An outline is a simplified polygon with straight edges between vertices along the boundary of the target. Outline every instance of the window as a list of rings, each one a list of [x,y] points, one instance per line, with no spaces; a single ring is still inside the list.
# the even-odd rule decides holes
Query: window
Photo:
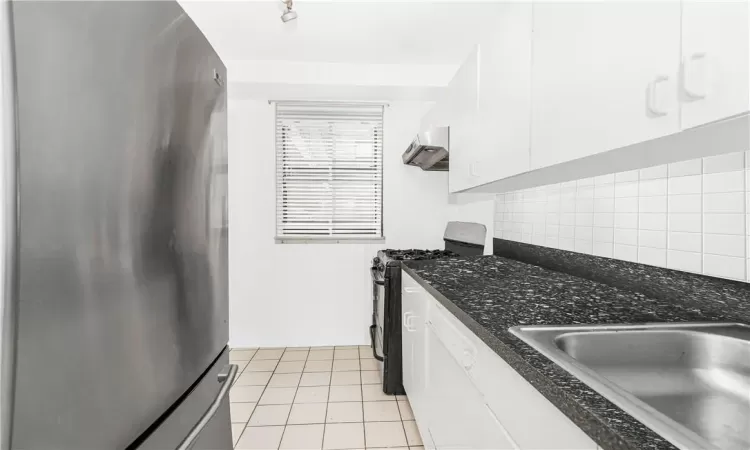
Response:
[[[298,239],[377,239],[382,238],[382,197],[383,107],[379,105],[281,102],[276,105],[276,205],[277,240]]]

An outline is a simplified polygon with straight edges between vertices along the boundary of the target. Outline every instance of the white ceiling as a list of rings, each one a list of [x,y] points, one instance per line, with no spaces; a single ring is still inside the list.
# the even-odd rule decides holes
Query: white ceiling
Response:
[[[285,25],[280,19],[284,6],[280,1],[200,1],[182,0],[183,6],[225,60],[249,60],[373,64],[424,64],[459,65],[479,40],[479,36],[492,26],[493,7],[498,3],[457,1],[451,2],[397,1],[294,1],[300,18]]]

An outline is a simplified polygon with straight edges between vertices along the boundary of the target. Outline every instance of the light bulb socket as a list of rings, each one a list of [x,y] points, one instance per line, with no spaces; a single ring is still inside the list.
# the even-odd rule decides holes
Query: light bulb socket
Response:
[[[281,19],[284,22],[288,22],[292,20],[297,19],[297,12],[290,9],[286,9],[288,10],[286,11],[282,14]]]

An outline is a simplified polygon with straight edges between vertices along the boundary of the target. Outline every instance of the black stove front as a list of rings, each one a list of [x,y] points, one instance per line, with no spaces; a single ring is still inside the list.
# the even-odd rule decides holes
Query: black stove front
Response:
[[[373,322],[370,328],[371,344],[373,348],[374,356],[379,362],[383,386],[383,391],[388,394],[397,395],[405,394],[402,382],[402,322],[401,299],[401,261],[412,260],[427,260],[476,255],[482,255],[484,246],[473,246],[461,246],[457,249],[460,253],[451,250],[389,249],[379,251],[377,257],[373,259],[371,270],[373,285]]]

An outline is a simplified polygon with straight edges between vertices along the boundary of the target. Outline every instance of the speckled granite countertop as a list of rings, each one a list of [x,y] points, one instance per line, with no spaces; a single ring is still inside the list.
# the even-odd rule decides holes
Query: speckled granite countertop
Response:
[[[725,315],[673,301],[654,299],[641,294],[497,256],[463,258],[404,262],[404,269],[420,283],[462,322],[603,448],[615,450],[676,449],[674,446],[509,332],[510,327],[520,325],[612,324],[625,323],[704,321],[732,321]]]

